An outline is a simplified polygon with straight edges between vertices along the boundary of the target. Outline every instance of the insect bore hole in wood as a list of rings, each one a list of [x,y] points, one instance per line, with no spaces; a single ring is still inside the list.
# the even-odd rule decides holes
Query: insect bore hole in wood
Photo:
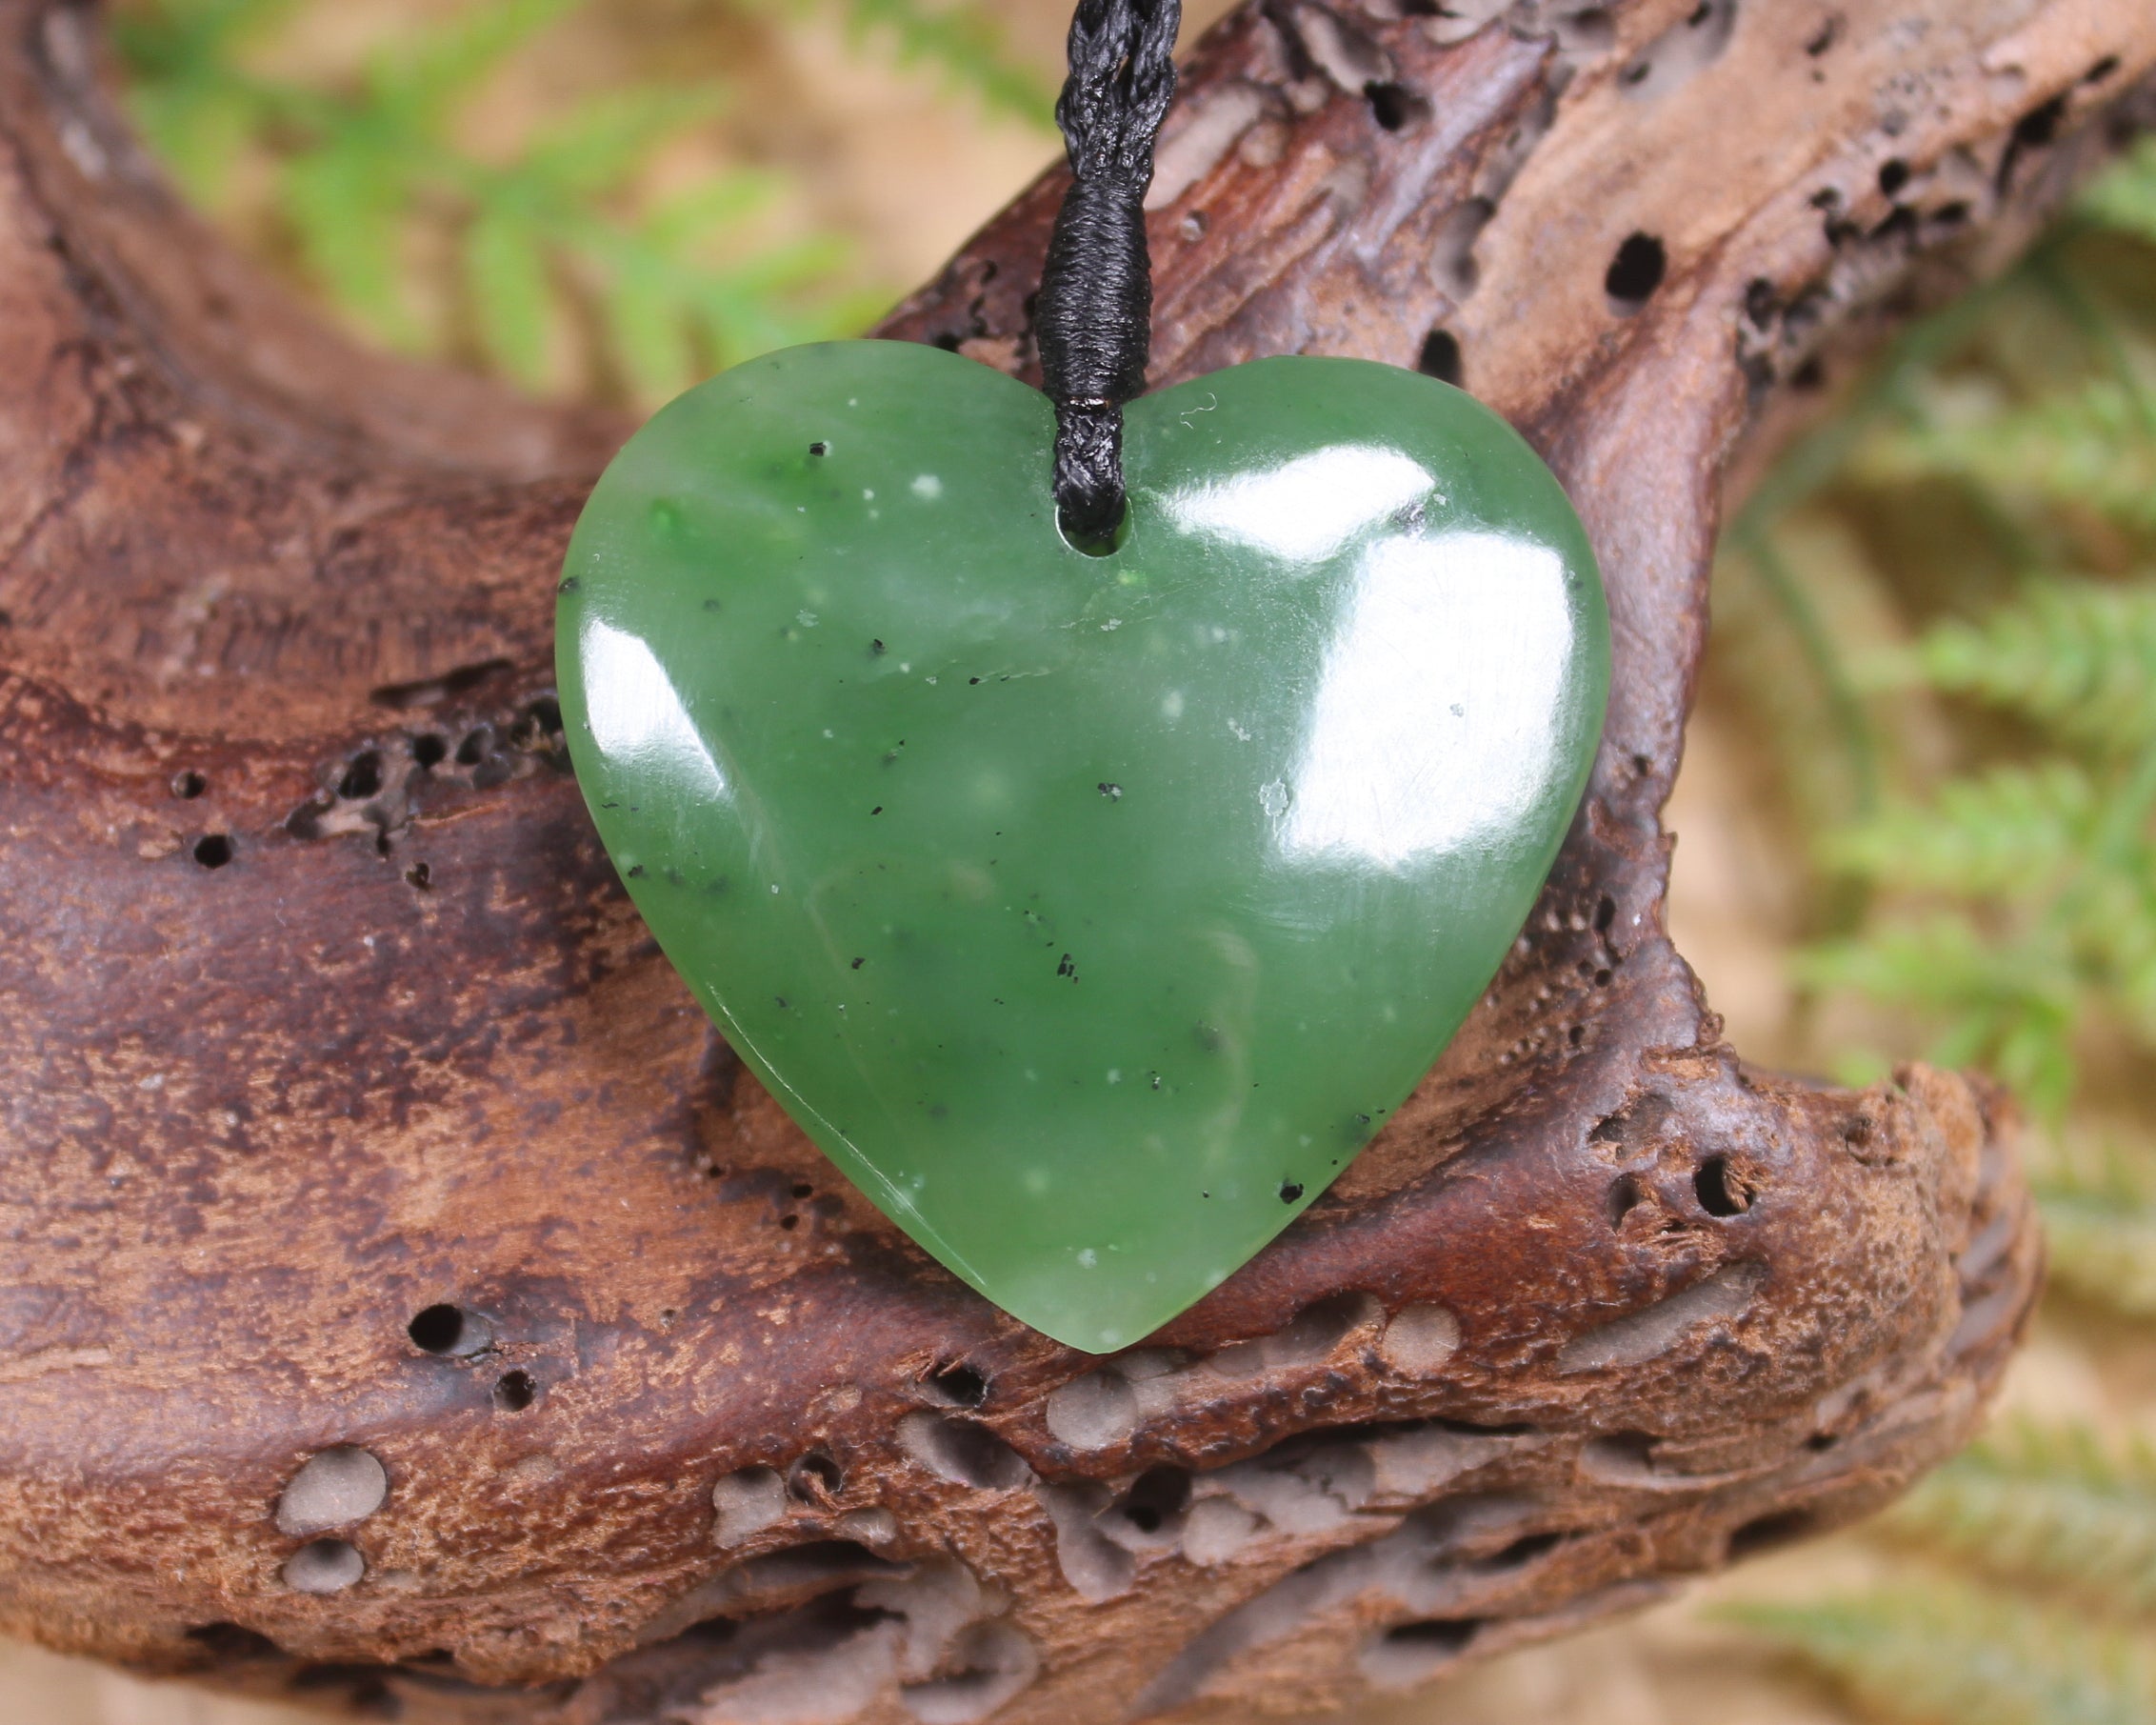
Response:
[[[1387,81],[1373,81],[1366,85],[1364,92],[1374,119],[1383,130],[1395,133],[1412,130],[1426,123],[1431,115],[1431,106],[1425,97],[1404,84]]]
[[[1661,285],[1667,270],[1667,255],[1663,243],[1653,235],[1636,231],[1622,241],[1606,273],[1605,288],[1613,310],[1623,316],[1636,312]]]
[[[968,1364],[959,1362],[934,1368],[923,1380],[936,1399],[951,1406],[973,1408],[981,1406],[987,1399],[988,1385],[983,1374]]]
[[[1708,1214],[1718,1217],[1729,1217],[1748,1211],[1752,1201],[1752,1194],[1742,1182],[1732,1176],[1727,1156],[1716,1154],[1704,1161],[1695,1173],[1694,1187],[1702,1207]]]
[[[363,800],[376,794],[382,787],[382,761],[378,751],[368,750],[354,757],[349,764],[338,784],[337,794],[346,800]]]
[[[1463,378],[1462,350],[1458,338],[1448,331],[1434,327],[1425,337],[1418,354],[1416,369],[1425,374],[1456,387],[1461,386]]]
[[[493,1341],[491,1327],[484,1317],[449,1303],[440,1303],[425,1308],[411,1318],[407,1328],[411,1343],[425,1353],[446,1357],[468,1357],[485,1351]]]

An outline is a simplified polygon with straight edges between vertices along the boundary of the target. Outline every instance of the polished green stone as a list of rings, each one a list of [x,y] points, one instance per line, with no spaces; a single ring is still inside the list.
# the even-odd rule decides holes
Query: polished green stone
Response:
[[[678,398],[635,436],[601,479],[573,535],[561,590],[558,669],[570,752],[601,834],[657,940],[746,1060],[830,1158],[908,1234],[994,1302],[1053,1337],[1094,1352],[1132,1343],[1229,1275],[1321,1193],[1405,1098],[1488,983],[1531,906],[1584,790],[1607,692],[1607,615],[1590,548],[1556,481],[1517,434],[1464,392],[1365,361],[1282,357],[1247,364],[1140,400],[1128,411],[1128,532],[1108,556],[1066,546],[1048,492],[1051,411],[1042,395],[971,361],[915,344],[851,342],[795,349],[742,365]]]

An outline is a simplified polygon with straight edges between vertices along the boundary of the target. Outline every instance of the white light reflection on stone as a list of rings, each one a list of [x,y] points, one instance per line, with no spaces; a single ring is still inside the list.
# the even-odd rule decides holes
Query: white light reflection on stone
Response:
[[[729,795],[726,779],[697,731],[666,671],[645,641],[594,617],[586,621],[581,645],[589,726],[602,753],[610,758],[653,760],[699,793],[720,800]]]
[[[1555,551],[1493,534],[1461,532],[1431,539],[1391,539],[1369,548],[1356,572],[1359,592],[1326,655],[1300,758],[1291,776],[1292,806],[1278,834],[1283,852],[1300,861],[1345,854],[1392,869],[1436,853],[1460,851],[1515,820],[1547,784],[1554,766],[1574,638],[1564,563]]]
[[[1184,532],[1241,544],[1290,560],[1320,560],[1342,549],[1356,536],[1430,494],[1433,478],[1419,463],[1395,450],[1336,445],[1294,458],[1276,469],[1247,473],[1168,495],[1164,503],[1168,515]]]

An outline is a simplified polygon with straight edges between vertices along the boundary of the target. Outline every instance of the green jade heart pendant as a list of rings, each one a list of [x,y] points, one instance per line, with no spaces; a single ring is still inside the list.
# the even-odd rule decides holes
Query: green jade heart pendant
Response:
[[[1048,485],[1053,411],[1046,396],[975,362],[923,345],[863,340],[797,348],[744,364],[682,395],[635,435],[601,478],[574,532],[560,590],[558,675],[571,757],[603,840],[653,934],[741,1056],[829,1158],[922,1247],[1007,1312],[1072,1347],[1104,1353],[1136,1342],[1231,1274],[1321,1193],[1411,1091],[1486,988],[1529,912],[1581,798],[1597,743],[1610,674],[1607,607],[1588,541],[1555,479],[1516,432],[1465,393],[1412,372],[1352,359],[1262,358],[1135,401],[1127,410],[1128,519],[1113,552],[1092,556],[1064,542]]]

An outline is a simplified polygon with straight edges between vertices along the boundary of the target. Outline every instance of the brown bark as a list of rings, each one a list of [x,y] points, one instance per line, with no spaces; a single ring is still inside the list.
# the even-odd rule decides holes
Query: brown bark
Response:
[[[1922,1069],[1861,1094],[1752,1073],[1727,1047],[1661,925],[1668,844],[1659,826],[1705,627],[1706,572],[1725,464],[1758,461],[1808,399],[1792,383],[2009,255],[2086,169],[2156,106],[2156,15],[2137,0],[1632,1],[1587,12],[1475,0],[1489,21],[1267,0],[1199,46],[1161,158],[1156,383],[1281,350],[1445,364],[1528,432],[1570,487],[1603,558],[1616,625],[1616,688],[1589,801],[1513,959],[1416,1097],[1321,1204],[1228,1284],[1142,1349],[1100,1364],[1020,1330],[937,1269],[837,1179],[729,1055],[629,910],[566,772],[549,692],[553,571],[587,480],[622,428],[348,351],[232,257],[170,197],[96,88],[91,19],[62,0],[0,0],[0,1625],[61,1648],[436,1721],[1101,1720],[1315,1707],[1633,1605],[1739,1554],[1865,1514],[1967,1434],[2032,1302],[2040,1251],[2003,1100],[1974,1082]],[[1024,370],[1026,307],[1057,183],[1027,192],[887,327]],[[388,1486],[325,1492],[308,1457],[345,1445],[379,1458]],[[475,1352],[425,1352],[407,1325],[437,1303],[462,1309]],[[350,1560],[323,1536],[360,1554],[363,1578],[323,1595],[289,1583]]]

